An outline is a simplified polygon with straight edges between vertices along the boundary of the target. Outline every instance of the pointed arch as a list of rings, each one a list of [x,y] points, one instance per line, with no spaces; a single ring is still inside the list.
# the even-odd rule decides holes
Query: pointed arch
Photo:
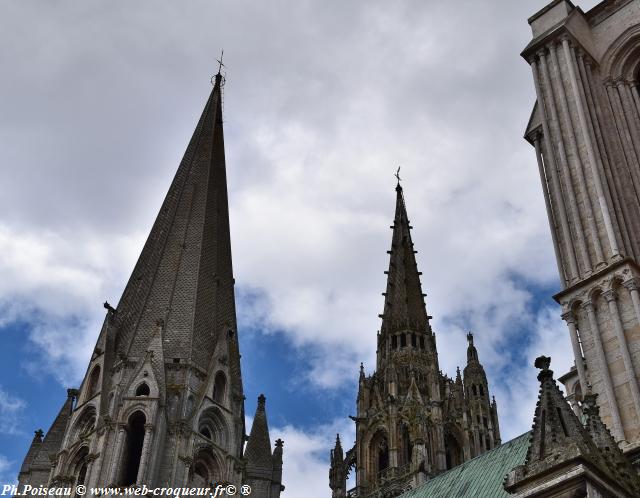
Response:
[[[190,487],[207,487],[214,483],[222,481],[222,477],[221,466],[218,460],[210,448],[203,448],[196,451],[190,471],[189,478]]]
[[[88,458],[89,450],[88,446],[84,445],[77,450],[72,458],[69,467],[69,474],[73,480],[74,490],[77,485],[86,485],[88,466],[89,460]]]
[[[88,380],[87,387],[85,391],[85,401],[91,399],[94,395],[98,393],[99,389],[99,383],[100,379],[101,369],[100,365],[95,365],[90,374]]]
[[[220,448],[227,449],[229,438],[228,427],[223,415],[219,409],[215,407],[209,407],[201,413],[198,419],[197,432],[212,442]]]
[[[121,470],[122,479],[120,484],[124,486],[129,486],[136,483],[141,459],[145,433],[146,416],[143,412],[138,410],[131,414],[128,419],[126,429],[126,438]]]
[[[95,428],[97,419],[97,413],[96,408],[92,405],[90,405],[85,407],[74,423],[72,431],[71,442],[87,436],[92,433]]]
[[[145,396],[149,396],[150,394],[150,390],[149,386],[146,382],[142,382],[136,389],[135,394],[136,397]]]
[[[371,439],[368,446],[369,454],[369,467],[372,472],[372,476],[373,480],[376,480],[383,476],[385,472],[389,467],[389,443],[387,431],[381,428],[380,427]]]

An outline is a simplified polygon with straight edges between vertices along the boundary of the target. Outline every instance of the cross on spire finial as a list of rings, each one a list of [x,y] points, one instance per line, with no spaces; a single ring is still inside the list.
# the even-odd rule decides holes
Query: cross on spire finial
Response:
[[[397,180],[397,184],[400,185],[400,183],[401,179],[399,174],[401,167],[399,166],[396,173],[393,175],[395,176]]]
[[[215,60],[219,63],[219,69],[217,74],[221,74],[221,71],[222,67],[227,67],[222,63],[223,59],[224,49],[223,51],[222,49],[220,58]]]

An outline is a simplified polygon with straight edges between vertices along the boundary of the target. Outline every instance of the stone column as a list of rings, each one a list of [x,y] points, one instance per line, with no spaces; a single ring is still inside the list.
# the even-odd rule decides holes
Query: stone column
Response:
[[[541,133],[539,132],[535,134],[534,141],[535,152],[541,180],[547,215],[552,229],[551,232],[555,256],[559,274],[562,278],[562,287],[565,288],[569,280],[562,267],[561,256],[558,242],[557,231],[558,227],[555,218],[554,213],[551,206],[549,186],[547,180],[541,150]]]
[[[585,113],[584,102],[579,88],[574,65],[574,59],[572,51],[570,47],[568,38],[564,37],[562,41],[563,49],[576,104],[579,120],[587,150],[587,154],[599,204],[613,259],[621,254],[620,253],[614,231],[608,206],[606,200],[594,149],[589,130]],[[594,242],[597,242],[596,249],[598,253],[599,245],[598,234],[596,230]]]
[[[612,381],[608,365],[604,351],[600,332],[593,304],[590,300],[583,304],[583,309],[586,310],[594,343],[594,347],[603,377],[603,381],[606,395],[612,418],[612,431],[615,439],[619,441],[624,440],[624,434],[621,421]],[[585,386],[583,386],[583,392],[585,392]]]
[[[637,278],[633,277],[622,284],[629,290],[633,304],[636,316],[638,323],[640,323],[640,297],[639,288],[640,286]]]
[[[121,424],[117,424],[116,427],[117,435],[115,444],[113,448],[113,458],[111,462],[111,467],[109,475],[109,481],[108,481],[110,485],[116,485],[118,477],[118,471],[120,467],[122,450],[123,448],[123,441],[125,434],[125,427]]]
[[[638,119],[638,115],[634,110],[633,96],[632,98],[631,91],[627,82],[623,80],[616,80],[616,86],[622,103],[622,107],[629,132],[632,138],[632,142],[637,156],[640,157],[640,136],[638,132],[636,124]]]
[[[148,466],[151,448],[152,446],[152,440],[154,425],[149,423],[144,425],[145,433],[143,443],[143,445],[136,483],[137,485],[141,485],[147,483]]]
[[[611,317],[622,356],[635,409],[638,417],[640,417],[640,390],[628,347],[617,303],[617,294],[614,290],[610,289],[603,294],[608,303]]]
[[[557,72],[559,92],[559,105],[568,129],[568,143],[573,152],[576,177],[585,212],[585,221],[590,233],[595,254],[596,266],[605,264],[605,260],[594,215],[594,205],[595,201],[589,194],[585,174],[586,165],[582,161],[577,140],[577,132],[579,128],[574,126],[568,101],[567,94],[562,77],[562,70],[559,60],[559,55],[568,42],[565,37],[562,42],[563,48],[559,43],[551,52],[551,57]],[[571,90],[575,100],[576,107],[580,112],[579,90],[573,69],[573,63],[570,52],[564,51],[564,60],[566,69],[569,73],[572,86]],[[591,145],[590,138],[586,126],[586,120],[580,120],[580,127],[585,141]],[[595,155],[587,154],[589,162],[593,161]],[[570,77],[573,72],[573,78]],[[567,160],[570,161],[570,155]]]
[[[573,282],[578,279],[579,273],[575,255],[571,240],[572,239],[565,205],[561,190],[560,182],[550,137],[550,132],[543,94],[540,81],[538,64],[534,59],[531,64],[539,109],[541,113],[542,121],[544,145],[544,154],[545,170],[550,175],[552,182],[550,189],[549,195],[553,195],[554,205],[557,210],[558,220],[560,224],[568,266],[567,271],[567,277],[569,282]],[[543,52],[541,57],[544,57]],[[541,59],[541,64],[544,59]]]
[[[568,198],[570,209],[575,227],[575,238],[578,248],[578,252],[581,258],[584,268],[584,272],[587,276],[592,274],[592,270],[581,219],[570,173],[570,168],[560,126],[561,121],[555,104],[554,89],[550,75],[548,66],[544,52],[539,52],[541,70],[545,84],[549,93],[549,98],[545,100],[548,102],[551,120],[557,124],[558,128],[558,133],[557,142],[560,166],[566,194]],[[555,59],[555,51],[552,47],[550,51],[552,61],[557,66]],[[559,101],[564,102],[562,95]],[[562,84],[561,79],[559,84]]]
[[[572,311],[568,311],[562,314],[562,317],[566,322],[569,329],[573,352],[574,354],[576,368],[578,373],[578,377],[583,390],[586,390],[588,384],[584,367],[584,362],[579,340],[575,317]]]

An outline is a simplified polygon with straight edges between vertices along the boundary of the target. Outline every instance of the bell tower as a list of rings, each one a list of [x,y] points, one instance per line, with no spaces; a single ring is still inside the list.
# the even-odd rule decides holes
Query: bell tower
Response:
[[[260,498],[277,498],[281,492],[282,441],[278,441],[272,454],[267,427],[264,396],[259,399],[258,410],[247,446],[251,459],[243,455],[246,437],[231,250],[222,113],[223,76],[219,72],[208,100],[154,224],[117,307],[104,303],[108,312],[79,390],[72,390],[52,428],[44,435],[37,433],[20,472],[20,484],[53,486],[72,485],[127,487],[205,487],[218,484],[260,483],[254,494]]]
[[[339,436],[331,453],[330,485],[333,498],[396,496],[427,481],[431,477],[462,463],[491,449],[500,443],[496,404],[490,404],[488,383],[473,342],[473,336],[469,335],[468,363],[464,370],[464,383],[458,369],[456,380],[452,379],[440,372],[435,336],[426,309],[416,257],[402,186],[398,182],[396,189],[396,206],[388,268],[381,327],[377,335],[376,370],[368,377],[361,364],[357,402],[357,416],[351,418],[356,422],[356,441],[354,447],[344,453]],[[346,491],[346,482],[349,472],[355,471],[356,488]]]

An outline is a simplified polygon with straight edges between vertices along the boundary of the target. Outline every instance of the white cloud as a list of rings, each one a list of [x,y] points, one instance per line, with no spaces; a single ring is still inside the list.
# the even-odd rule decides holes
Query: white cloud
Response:
[[[20,434],[21,430],[20,425],[21,417],[26,404],[22,399],[13,395],[6,391],[0,386],[0,433],[9,434],[11,435]],[[0,458],[0,476],[2,473],[2,461]]]
[[[283,332],[288,342],[312,352],[308,381],[328,390],[356,372],[360,359],[372,371],[384,280],[394,203],[392,174],[400,163],[429,311],[434,317],[442,369],[450,374],[465,361],[465,329],[472,328],[511,433],[525,420],[512,407],[531,397],[530,353],[509,348],[523,330],[540,338],[540,346],[556,350],[539,328],[559,329],[554,312],[531,313],[532,285],[554,286],[556,271],[533,152],[520,138],[534,99],[530,70],[517,54],[531,37],[525,20],[536,7],[506,0],[489,5],[483,2],[443,3],[274,2],[262,7],[242,1],[217,4],[197,0],[187,9],[171,2],[139,2],[122,10],[41,3],[37,17],[30,5],[14,4],[0,23],[0,63],[9,70],[0,83],[0,93],[13,96],[0,117],[0,144],[7,158],[0,172],[0,209],[6,219],[0,227],[0,324],[22,319],[31,323],[29,337],[35,360],[66,385],[79,380],[104,316],[103,299],[116,302],[202,108],[207,78],[213,68],[213,47],[227,47],[228,83],[225,88],[225,127],[235,271],[239,289],[254,297],[240,302],[244,324]],[[516,381],[497,376],[510,361],[521,365]],[[17,32],[27,18],[34,29]],[[308,445],[320,442],[311,434]]]

